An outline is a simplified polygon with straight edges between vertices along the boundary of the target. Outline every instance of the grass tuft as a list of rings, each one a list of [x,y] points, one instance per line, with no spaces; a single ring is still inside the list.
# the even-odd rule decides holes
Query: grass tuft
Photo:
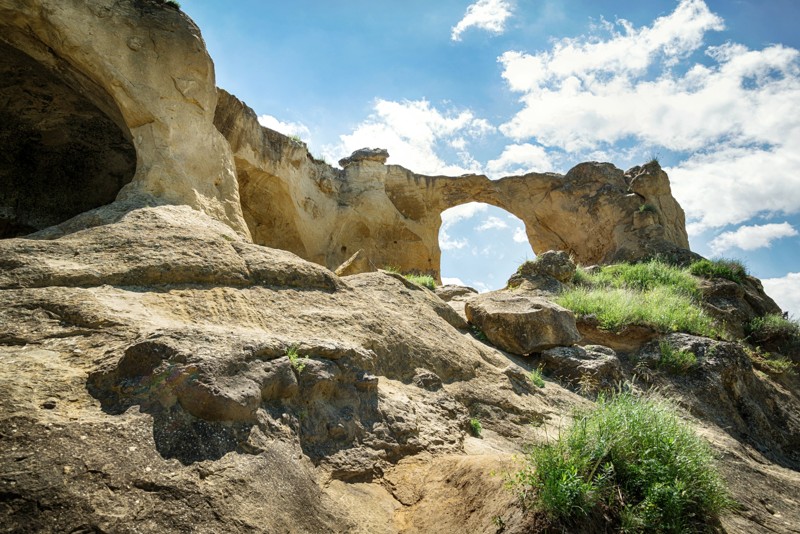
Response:
[[[405,274],[404,277],[408,280],[412,282],[423,286],[429,289],[434,290],[436,286],[433,276],[427,275]]]
[[[712,260],[705,259],[694,262],[689,267],[689,272],[694,275],[706,278],[724,278],[738,283],[742,283],[748,274],[746,267],[739,260],[721,258]]]
[[[582,524],[609,521],[624,531],[647,532],[693,532],[705,530],[723,510],[730,508],[733,504],[715,468],[711,449],[676,413],[674,406],[664,400],[637,396],[629,392],[620,392],[610,397],[600,395],[594,409],[578,414],[572,427],[553,442],[534,447],[527,455],[524,469],[512,476],[511,484],[521,498],[570,531],[579,531]]]
[[[545,382],[542,375],[542,368],[540,367],[530,371],[529,376],[532,383],[536,386],[540,388],[545,388]]]
[[[679,350],[673,347],[668,341],[662,340],[659,344],[659,348],[660,354],[658,362],[658,366],[666,369],[674,373],[682,374],[687,372],[697,365],[697,358],[694,353],[687,351]]]
[[[482,431],[482,425],[477,418],[473,418],[469,420],[470,431],[474,437],[481,437]]]

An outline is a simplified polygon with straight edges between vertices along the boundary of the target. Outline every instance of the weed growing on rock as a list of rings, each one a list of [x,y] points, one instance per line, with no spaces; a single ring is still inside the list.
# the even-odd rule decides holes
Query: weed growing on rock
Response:
[[[776,356],[771,353],[763,351],[760,347],[750,348],[745,345],[744,350],[752,362],[754,366],[758,369],[774,375],[787,374],[793,374],[796,372],[794,363],[788,358],[780,356]]]
[[[572,531],[579,531],[581,525],[609,521],[626,532],[692,532],[704,530],[724,510],[733,505],[715,468],[711,449],[676,413],[675,407],[666,401],[622,391],[608,397],[601,394],[594,408],[578,414],[572,427],[553,442],[534,447],[527,455],[525,467],[512,477],[511,484],[523,500],[545,514],[555,523]]]
[[[722,259],[709,260],[705,259],[694,262],[688,267],[691,274],[705,278],[724,278],[738,283],[742,283],[748,274],[746,267],[739,260],[728,259],[720,258]]]
[[[675,348],[667,341],[662,340],[659,344],[659,354],[658,366],[675,373],[686,373],[697,364],[697,358],[694,353],[687,351],[680,350]]]
[[[656,213],[657,209],[652,205],[647,203],[643,203],[645,204],[640,205],[638,211],[641,213]]]
[[[476,437],[481,437],[482,429],[482,425],[477,418],[472,418],[469,422],[470,430],[471,434]]]
[[[470,331],[473,336],[481,342],[488,343],[488,339],[486,335],[480,328],[475,325],[470,324]]]
[[[674,291],[694,296],[700,296],[697,281],[685,270],[657,260],[652,260],[647,262],[633,264],[623,263],[604,266],[593,274],[585,273],[590,283],[594,286],[600,286],[614,288],[624,288],[642,291],[652,290],[658,287],[667,287]]]
[[[427,275],[405,274],[404,277],[408,280],[415,283],[423,286],[429,289],[434,290],[436,286],[434,278],[431,276]]]
[[[302,373],[306,365],[306,363],[302,361],[297,351],[297,346],[292,346],[287,349],[285,354],[289,360],[292,367],[298,374]]]
[[[530,371],[529,376],[532,383],[536,386],[540,388],[545,388],[545,382],[542,375],[542,368],[540,367]]]
[[[760,343],[772,339],[779,338],[788,341],[800,341],[800,323],[778,314],[769,314],[764,316],[754,318],[746,327],[747,338],[756,343]]]
[[[174,0],[165,0],[164,3],[164,4],[168,5],[177,9],[181,9],[181,5],[178,1]]]

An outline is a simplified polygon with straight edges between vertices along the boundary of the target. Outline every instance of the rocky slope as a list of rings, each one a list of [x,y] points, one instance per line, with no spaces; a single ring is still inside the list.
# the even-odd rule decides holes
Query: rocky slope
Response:
[[[386,264],[437,274],[440,211],[468,200],[490,201],[522,217],[535,250],[564,249],[587,262],[633,259],[661,252],[689,259],[682,212],[671,196],[667,176],[654,163],[625,173],[609,164],[583,163],[565,175],[534,174],[491,182],[483,176],[425,177],[386,163],[383,151],[358,152],[338,170],[311,158],[303,145],[258,126],[246,105],[214,87],[213,67],[196,27],[181,12],[157,0],[0,0],[0,69],[16,82],[0,83],[9,116],[28,109],[23,121],[0,124],[0,141],[21,140],[9,154],[44,152],[48,157],[22,165],[15,156],[1,166],[0,247],[0,532],[532,532],[543,526],[503,485],[503,474],[515,471],[524,446],[559,434],[577,407],[590,406],[597,388],[636,378],[641,387],[656,386],[676,399],[685,416],[719,453],[720,468],[740,506],[720,519],[727,532],[796,532],[800,519],[800,389],[797,374],[764,372],[746,344],[671,332],[665,339],[698,355],[697,368],[681,376],[639,364],[653,359],[665,334],[639,326],[612,334],[550,302],[573,282],[567,254],[549,253],[511,278],[508,290],[480,296],[463,288],[431,291],[378,268]],[[738,337],[749,320],[778,310],[754,278],[733,286],[719,279],[704,283],[705,306]],[[105,141],[72,152],[54,133],[77,135],[92,129]],[[53,123],[34,112],[56,94]],[[528,372],[541,366],[548,377],[544,389],[532,384]],[[37,202],[34,192],[74,191],[75,195]],[[86,172],[55,173],[75,156]],[[478,323],[497,347],[481,339],[473,329]],[[472,419],[482,424],[481,437],[472,436]],[[351,260],[339,277],[328,269]]]

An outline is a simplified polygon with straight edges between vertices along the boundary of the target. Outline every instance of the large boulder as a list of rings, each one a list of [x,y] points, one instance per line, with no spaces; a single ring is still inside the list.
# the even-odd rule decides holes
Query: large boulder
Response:
[[[525,355],[557,346],[569,346],[581,340],[572,312],[543,298],[521,292],[505,291],[497,291],[479,295],[466,303],[465,310],[469,322],[481,330],[492,344],[508,352]]]
[[[541,355],[541,361],[546,371],[558,377],[574,384],[591,389],[605,389],[612,388],[625,377],[620,361],[615,351],[611,348],[599,345],[586,345],[588,346],[556,347],[543,351]]]

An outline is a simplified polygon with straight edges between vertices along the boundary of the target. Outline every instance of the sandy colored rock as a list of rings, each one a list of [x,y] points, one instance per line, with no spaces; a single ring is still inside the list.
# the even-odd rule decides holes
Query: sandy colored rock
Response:
[[[0,5],[0,31],[4,45],[25,57],[74,93],[80,94],[98,110],[98,114],[116,125],[135,150],[135,173],[117,195],[119,199],[155,197],[164,202],[189,205],[223,222],[245,237],[250,235],[242,215],[234,163],[229,145],[212,124],[217,100],[213,66],[197,27],[180,11],[155,0],[118,1],[40,0],[33,2],[2,0]]]
[[[601,389],[612,390],[625,376],[619,359],[613,349],[597,345],[586,345],[588,346],[557,347],[543,351],[541,355],[541,361],[546,372],[577,387],[582,387],[591,391]]]
[[[515,354],[526,355],[556,346],[570,346],[581,339],[575,324],[575,318],[571,311],[540,297],[528,295],[520,291],[496,291],[482,294],[466,302],[465,309],[468,321],[482,331],[490,342],[499,348]]]

